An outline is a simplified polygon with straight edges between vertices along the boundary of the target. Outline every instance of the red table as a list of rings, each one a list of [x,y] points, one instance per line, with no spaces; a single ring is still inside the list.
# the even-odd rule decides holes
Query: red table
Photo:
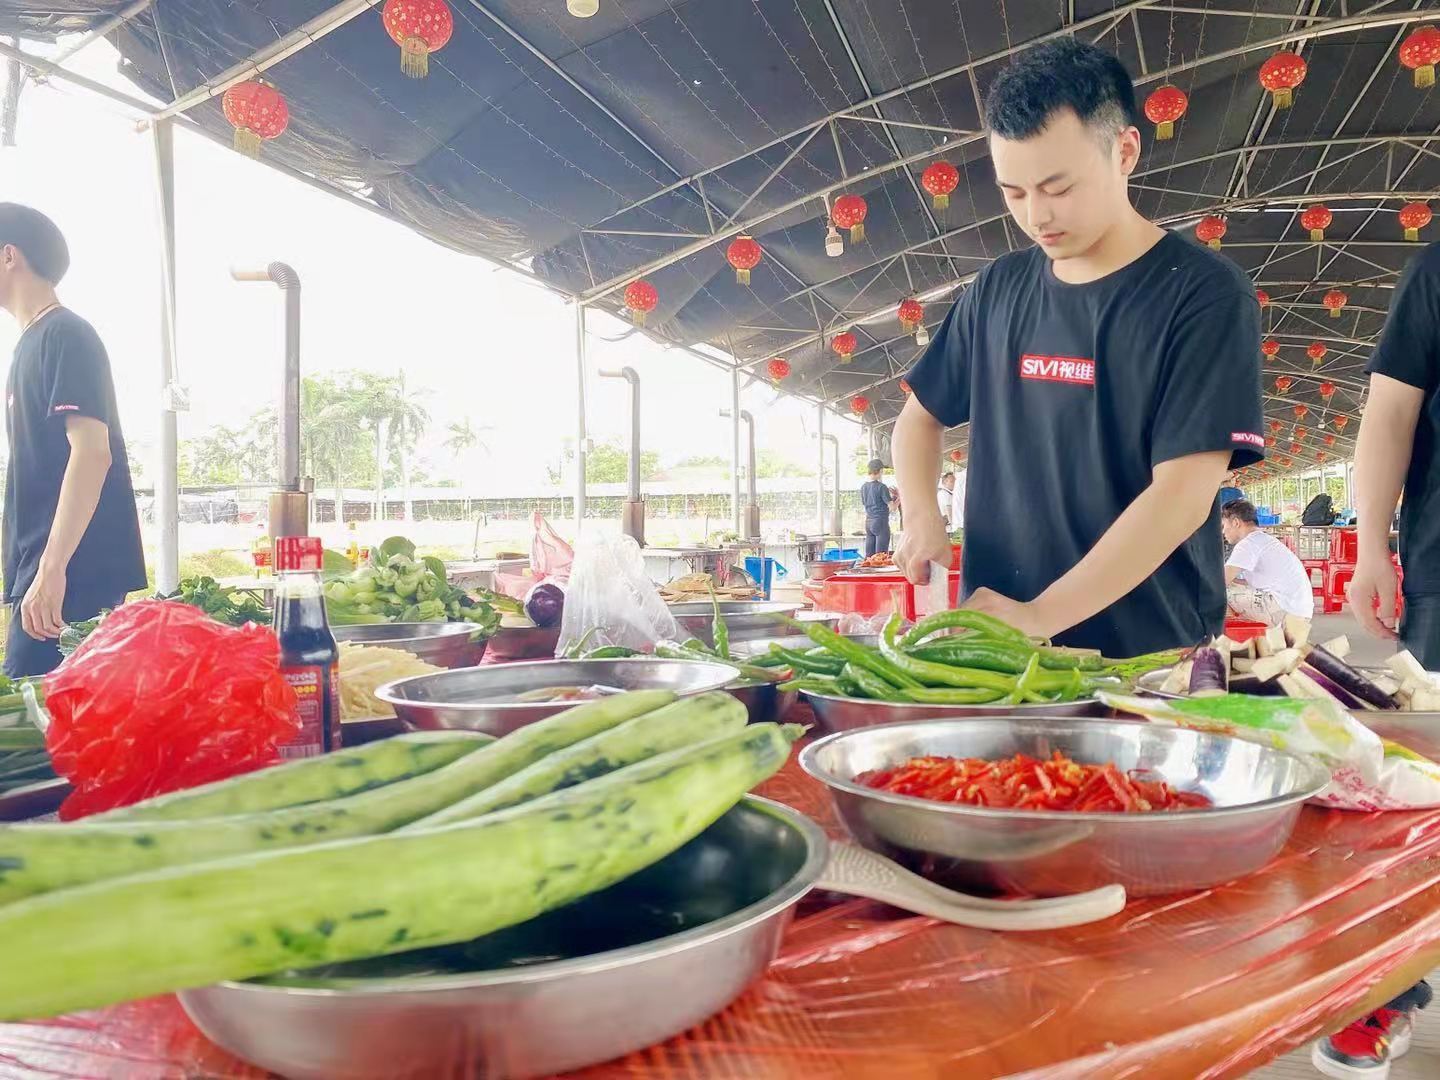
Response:
[[[1367,815],[1307,809],[1289,849],[1265,872],[1225,887],[1185,896],[1136,901],[1110,921],[1070,930],[1028,934],[1000,934],[946,926],[866,902],[816,895],[807,900],[771,972],[723,1014],[670,1042],[579,1074],[589,1080],[674,1080],[696,1076],[737,1080],[865,1080],[1134,1078],[1196,1080],[1236,1077],[1373,1007],[1421,977],[1440,960],[1440,811]],[[0,1025],[0,1076],[214,1078],[262,1077],[206,1042],[169,997],[53,1021]],[[790,764],[762,792],[805,810],[835,830],[827,796]],[[1419,727],[1393,733],[1425,753],[1440,754],[1438,733]]]

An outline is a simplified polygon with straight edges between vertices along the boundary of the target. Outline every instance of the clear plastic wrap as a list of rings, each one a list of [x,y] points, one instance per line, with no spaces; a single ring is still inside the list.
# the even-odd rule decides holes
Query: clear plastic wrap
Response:
[[[1370,814],[1307,808],[1286,852],[1261,874],[1197,894],[1137,901],[1109,921],[1062,931],[1002,934],[942,925],[874,904],[817,893],[804,900],[775,965],[730,1008],[674,1040],[576,1075],[592,1080],[674,1080],[693,1077],[732,1080],[989,1080],[1123,1080],[1235,1078],[1401,992],[1436,964],[1440,951],[1440,811]],[[26,1075],[262,1078],[209,1044],[168,998],[42,1023],[0,1025],[0,1074]],[[761,793],[798,807],[835,830],[828,795],[790,763]],[[452,1076],[477,1075],[458,1058]]]
[[[676,640],[680,636],[675,619],[646,572],[640,547],[635,540],[625,534],[586,537],[578,547],[568,584],[557,657],[588,634],[585,647],[618,646],[649,652],[657,642]]]

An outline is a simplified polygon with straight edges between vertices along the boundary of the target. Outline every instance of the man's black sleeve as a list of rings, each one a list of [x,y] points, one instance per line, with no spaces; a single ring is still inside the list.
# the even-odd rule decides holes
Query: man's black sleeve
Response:
[[[43,365],[47,402],[47,414],[53,417],[87,416],[114,427],[113,407],[115,399],[111,370],[105,349],[97,334],[87,323],[75,321],[49,328],[43,346]]]
[[[934,418],[947,427],[956,427],[970,420],[970,399],[972,350],[974,339],[976,298],[984,278],[983,273],[954,303],[921,359],[906,376],[917,399]]]
[[[1231,469],[1250,465],[1264,458],[1259,305],[1254,295],[1228,281],[1197,290],[1191,301],[1183,304],[1167,338],[1162,373],[1155,404],[1150,454],[1152,466],[1190,455],[1224,450],[1231,452]]]
[[[1380,341],[1366,368],[1367,373],[1378,373],[1425,391],[1432,390],[1440,379],[1440,244],[1431,244],[1407,268],[1393,298]]]

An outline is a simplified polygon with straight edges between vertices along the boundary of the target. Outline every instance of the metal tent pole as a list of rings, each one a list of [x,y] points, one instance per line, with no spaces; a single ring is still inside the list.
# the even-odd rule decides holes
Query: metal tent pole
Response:
[[[818,536],[826,536],[827,528],[825,505],[825,462],[824,458],[825,436],[824,428],[825,408],[823,403],[818,406],[817,451],[817,474],[816,507]]]
[[[740,377],[739,368],[737,364],[731,368],[731,399],[730,416],[731,420],[732,502],[733,529],[737,538],[743,535],[744,529],[740,477],[741,453],[740,426],[741,422],[740,397]]]
[[[630,443],[627,476],[627,499],[622,509],[621,522],[622,532],[632,537],[641,547],[645,546],[645,515],[641,483],[641,417],[640,380],[637,372],[628,365],[619,369],[600,370],[599,375],[608,378],[622,378],[629,384],[631,395],[630,418]]]
[[[157,559],[155,574],[157,592],[165,595],[179,588],[178,523],[178,456],[176,402],[176,340],[175,201],[172,121],[154,124],[152,135],[155,154],[157,203],[161,242],[161,408],[155,491],[154,514],[158,528]]]
[[[576,468],[574,504],[575,531],[578,538],[582,531],[586,508],[587,427],[585,382],[586,372],[586,308],[582,303],[576,302],[576,355],[577,367],[576,376],[577,418],[575,464]]]

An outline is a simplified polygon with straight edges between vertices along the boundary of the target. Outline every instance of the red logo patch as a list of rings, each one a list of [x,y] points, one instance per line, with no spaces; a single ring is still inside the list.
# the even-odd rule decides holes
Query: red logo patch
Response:
[[[1232,432],[1231,437],[1232,442],[1241,443],[1247,443],[1262,448],[1264,447],[1264,438],[1258,434],[1246,432]]]
[[[1094,386],[1096,377],[1095,360],[1066,357],[1023,354],[1019,362],[1019,373],[1021,378],[1033,380],[1065,383],[1075,385]]]

